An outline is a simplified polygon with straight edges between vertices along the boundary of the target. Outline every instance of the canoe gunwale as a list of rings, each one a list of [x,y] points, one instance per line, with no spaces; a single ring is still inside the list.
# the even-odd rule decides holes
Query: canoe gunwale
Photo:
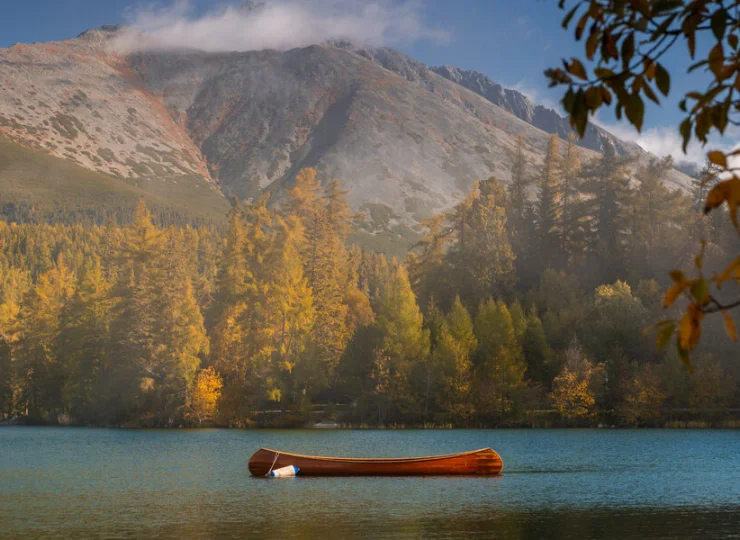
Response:
[[[354,458],[338,457],[316,456],[297,454],[288,452],[284,452],[267,448],[262,448],[258,451],[265,451],[285,456],[304,459],[335,462],[360,463],[366,462],[383,463],[407,463],[448,459],[486,452],[492,452],[501,459],[494,450],[489,447],[470,451],[443,455],[428,456],[401,458]]]

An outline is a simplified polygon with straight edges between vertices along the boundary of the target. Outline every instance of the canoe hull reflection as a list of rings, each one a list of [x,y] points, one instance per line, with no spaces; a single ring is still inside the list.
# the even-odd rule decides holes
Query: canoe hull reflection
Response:
[[[249,472],[255,476],[266,476],[270,470],[294,464],[300,471],[299,476],[413,476],[436,475],[494,475],[500,473],[503,468],[502,459],[496,452],[489,448],[449,455],[411,458],[340,458],[299,455],[262,448],[253,454],[249,461]]]

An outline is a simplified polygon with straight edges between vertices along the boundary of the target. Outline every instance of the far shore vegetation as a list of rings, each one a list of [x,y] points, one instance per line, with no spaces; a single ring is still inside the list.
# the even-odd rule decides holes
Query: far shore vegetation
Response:
[[[61,220],[54,223],[0,221],[0,421],[7,423],[146,427],[205,426],[308,426],[321,420],[356,427],[504,427],[617,426],[738,427],[740,420],[738,349],[725,335],[721,322],[707,321],[702,342],[692,356],[693,375],[685,369],[676,348],[658,349],[652,325],[664,315],[663,295],[671,268],[690,268],[706,237],[705,267],[710,268],[738,250],[738,236],[723,213],[701,214],[707,187],[698,180],[693,192],[671,191],[662,181],[672,162],[666,160],[633,166],[634,179],[628,173],[629,160],[608,148],[602,157],[583,164],[576,144],[552,136],[544,164],[525,163],[522,146],[511,155],[512,181],[506,186],[494,177],[480,181],[453,210],[424,223],[423,239],[404,260],[391,259],[348,243],[357,220],[338,182],[320,178],[314,169],[303,169],[285,200],[234,201],[225,226],[158,225],[142,201],[130,223],[97,226]],[[671,310],[685,309],[679,300]]]

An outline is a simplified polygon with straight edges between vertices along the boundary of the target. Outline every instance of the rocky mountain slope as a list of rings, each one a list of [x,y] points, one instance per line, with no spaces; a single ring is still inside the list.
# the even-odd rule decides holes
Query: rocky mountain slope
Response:
[[[561,138],[566,139],[571,131],[569,122],[552,109],[532,103],[528,98],[516,90],[508,89],[492,81],[484,75],[476,71],[447,66],[430,68],[436,73],[468,89],[473,91],[532,125],[549,133],[557,133]],[[612,144],[619,154],[624,155],[642,151],[640,147],[634,143],[622,141],[599,127],[590,123],[583,138],[578,142],[579,146],[599,152],[602,152],[607,144]]]
[[[0,135],[32,149],[74,162],[90,170],[122,179],[145,192],[187,192],[186,204],[223,204],[224,196],[251,197],[270,189],[278,200],[301,167],[316,166],[324,178],[339,177],[354,207],[368,215],[367,236],[382,232],[403,243],[414,237],[418,222],[453,205],[479,179],[494,175],[508,182],[512,154],[519,134],[524,137],[527,157],[534,171],[543,157],[549,132],[568,133],[563,120],[541,107],[533,106],[520,94],[506,90],[478,74],[447,68],[432,69],[391,49],[360,48],[348,43],[333,43],[286,51],[264,51],[240,53],[162,52],[119,56],[109,45],[118,28],[105,27],[62,42],[15,46],[0,51]],[[596,128],[582,144],[587,160],[612,136]],[[648,156],[635,145],[615,141],[620,151],[637,155],[643,162]],[[688,178],[676,171],[668,181],[676,187],[687,186]]]

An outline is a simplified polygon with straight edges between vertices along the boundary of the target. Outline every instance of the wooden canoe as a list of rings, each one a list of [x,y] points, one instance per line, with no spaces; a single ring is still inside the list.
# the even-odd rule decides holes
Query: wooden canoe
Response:
[[[502,458],[490,448],[448,455],[410,458],[345,458],[310,456],[281,452],[263,448],[252,454],[248,465],[250,473],[255,476],[266,476],[272,470],[292,465],[299,469],[298,476],[411,476],[434,475],[491,475],[500,473],[503,467]]]

